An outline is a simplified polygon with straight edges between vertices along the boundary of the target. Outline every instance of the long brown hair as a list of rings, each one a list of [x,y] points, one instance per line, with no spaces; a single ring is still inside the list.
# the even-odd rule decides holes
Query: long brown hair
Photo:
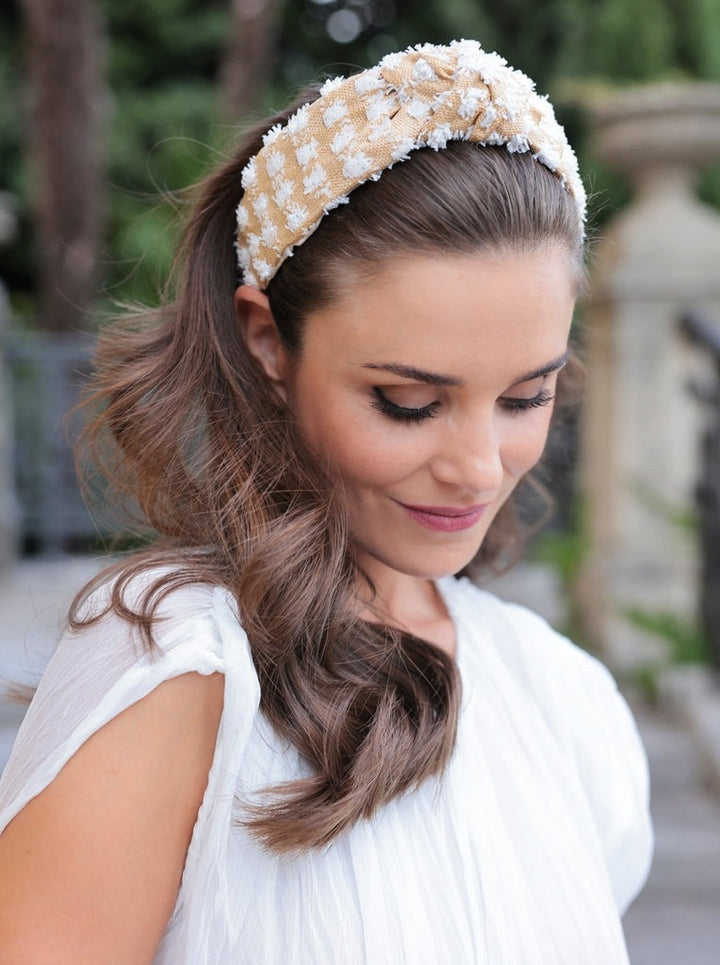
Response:
[[[111,607],[152,639],[153,615],[161,598],[179,585],[201,581],[228,587],[236,600],[261,685],[261,709],[281,736],[289,739],[313,766],[313,776],[277,789],[244,815],[246,822],[270,849],[284,851],[320,846],[391,799],[444,769],[454,745],[459,703],[459,682],[454,662],[436,646],[393,628],[364,622],[356,616],[357,566],[350,551],[346,510],[336,487],[307,454],[292,418],[245,347],[234,312],[232,295],[239,280],[234,255],[235,210],[242,193],[240,174],[248,159],[260,149],[263,133],[318,94],[315,90],[249,133],[240,149],[201,185],[178,258],[175,295],[160,308],[107,328],[100,339],[90,401],[100,410],[84,439],[117,494],[136,507],[155,536],[152,546],[115,566]],[[282,267],[267,289],[276,324],[289,351],[301,353],[304,317],[332,301],[348,270],[370,273],[389,257],[402,253],[533,249],[551,242],[563,243],[579,280],[582,273],[582,240],[575,204],[555,176],[528,155],[511,155],[507,150],[454,141],[444,151],[421,150],[353,193],[350,204],[335,209]],[[482,548],[483,561],[490,565],[506,547],[513,528],[510,505],[499,513]],[[125,602],[128,582],[153,563],[173,563],[153,581],[138,607]],[[75,629],[88,620],[78,607],[97,580],[77,598],[70,619]]]

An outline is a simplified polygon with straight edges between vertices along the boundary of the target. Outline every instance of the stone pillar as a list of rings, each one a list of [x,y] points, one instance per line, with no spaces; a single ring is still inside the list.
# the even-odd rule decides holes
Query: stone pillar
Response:
[[[18,522],[18,505],[15,495],[13,473],[12,413],[9,384],[5,363],[5,352],[9,320],[9,307],[4,287],[0,280],[0,572],[15,558]],[[0,244],[11,240],[15,231],[15,220],[9,195],[0,192]]]
[[[631,665],[663,656],[656,640],[638,630],[626,616],[628,608],[690,616],[695,610],[697,597],[697,549],[691,528],[680,521],[693,508],[693,492],[699,473],[699,442],[703,415],[687,391],[687,382],[707,361],[680,336],[677,319],[689,308],[720,318],[720,215],[694,197],[695,177],[706,164],[720,157],[720,84],[660,84],[608,94],[591,107],[597,157],[629,177],[634,191],[633,202],[610,222],[596,243],[591,270],[591,297],[588,309],[588,375],[581,463],[583,491],[587,500],[589,552],[579,585],[590,638],[616,666]]]

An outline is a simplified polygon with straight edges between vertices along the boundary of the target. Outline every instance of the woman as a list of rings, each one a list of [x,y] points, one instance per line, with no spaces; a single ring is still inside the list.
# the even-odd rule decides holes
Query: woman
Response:
[[[356,77],[330,81],[250,136],[242,150],[206,182],[186,234],[177,297],[150,325],[104,335],[98,358],[99,442],[109,435],[119,459],[114,471],[161,539],[85,594],[37,692],[0,788],[1,963],[415,963],[626,963],[620,916],[646,878],[651,850],[646,761],[632,718],[606,669],[523,608],[503,603],[456,575],[474,559],[489,565],[507,551],[513,534],[510,494],[541,455],[567,350],[574,300],[583,280],[584,195],[573,154],[549,106],[526,77],[470,41],[397,53]]]

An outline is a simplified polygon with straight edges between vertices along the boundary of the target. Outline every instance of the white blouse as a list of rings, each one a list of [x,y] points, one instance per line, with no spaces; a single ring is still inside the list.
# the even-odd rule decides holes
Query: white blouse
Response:
[[[232,597],[222,589],[199,585],[175,591],[163,602],[155,633],[160,650],[151,654],[127,624],[112,614],[77,634],[63,636],[27,714],[0,784],[0,831],[31,798],[43,790],[90,735],[163,681],[190,671],[225,674],[225,701],[209,782],[192,835],[176,905],[155,960],[156,965],[536,965],[617,965],[628,962],[620,916],[647,879],[652,851],[647,762],[632,716],[606,668],[523,607],[504,603],[464,579],[445,578],[437,583],[455,623],[463,697],[456,749],[444,775],[395,800],[322,849],[291,857],[269,854],[237,822],[239,800],[257,790],[309,772],[296,750],[276,735],[259,709],[259,684]]]

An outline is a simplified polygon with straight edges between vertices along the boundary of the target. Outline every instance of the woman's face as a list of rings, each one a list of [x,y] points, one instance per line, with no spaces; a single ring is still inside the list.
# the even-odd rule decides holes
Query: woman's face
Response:
[[[575,297],[569,255],[562,246],[549,246],[530,254],[411,255],[391,259],[378,275],[348,284],[333,304],[311,314],[306,321],[302,351],[296,358],[280,353],[278,384],[313,451],[341,482],[349,507],[352,534],[359,559],[377,580],[385,568],[410,576],[433,578],[459,571],[477,552],[494,516],[541,454],[549,426],[558,372],[565,360]]]

